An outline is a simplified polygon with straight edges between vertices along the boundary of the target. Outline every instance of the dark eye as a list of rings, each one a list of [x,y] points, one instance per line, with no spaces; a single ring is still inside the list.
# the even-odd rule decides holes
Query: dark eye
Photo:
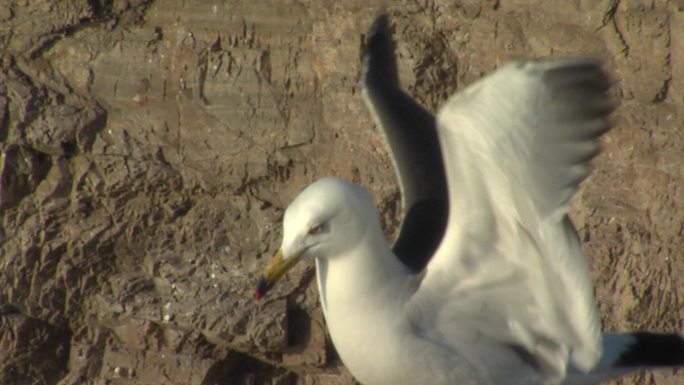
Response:
[[[308,232],[309,235],[315,235],[321,233],[323,229],[323,225],[321,223],[310,228]]]

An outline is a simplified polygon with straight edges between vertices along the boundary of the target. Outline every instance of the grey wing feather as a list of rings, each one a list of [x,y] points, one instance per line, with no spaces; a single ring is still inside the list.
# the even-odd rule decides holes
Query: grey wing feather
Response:
[[[585,372],[595,365],[601,353],[600,327],[593,297],[590,273],[575,230],[567,215],[571,199],[578,189],[578,183],[589,175],[587,161],[599,153],[598,137],[610,128],[607,117],[613,109],[607,94],[610,83],[597,60],[574,60],[513,63],[502,68],[451,97],[438,114],[439,132],[449,184],[449,221],[443,241],[427,267],[427,272],[411,303],[424,317],[415,322],[434,332],[432,338],[463,348],[459,353],[487,367],[486,372],[497,378],[494,383],[511,383],[507,370],[521,354],[506,356],[504,346],[524,349],[538,365],[528,372],[546,383],[563,378],[568,364]],[[439,293],[439,301],[434,301],[435,293]]]
[[[393,251],[403,263],[416,272],[423,269],[439,245],[445,231],[448,214],[448,195],[444,169],[437,131],[435,117],[416,102],[400,88],[392,38],[387,15],[380,15],[371,28],[364,55],[364,70],[362,82],[367,104],[389,145],[402,191],[403,219],[400,233],[393,247]]]

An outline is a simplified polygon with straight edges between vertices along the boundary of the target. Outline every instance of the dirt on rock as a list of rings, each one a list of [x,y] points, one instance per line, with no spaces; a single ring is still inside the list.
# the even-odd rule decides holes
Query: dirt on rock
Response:
[[[0,384],[353,384],[330,344],[318,302],[312,266],[300,266],[264,302],[253,301],[255,279],[280,242],[280,221],[285,207],[304,186],[319,177],[335,175],[360,183],[372,191],[391,240],[399,224],[399,193],[386,148],[363,103],[359,85],[361,44],[378,7],[365,1],[221,1],[133,0],[11,1],[0,6]],[[402,84],[433,112],[450,94],[512,59],[598,55],[614,78],[615,124],[572,211],[590,261],[604,329],[618,331],[641,329],[672,332],[684,330],[684,5],[677,1],[578,0],[394,1],[388,10],[393,19]],[[618,383],[672,385],[684,382],[681,372],[638,373]]]

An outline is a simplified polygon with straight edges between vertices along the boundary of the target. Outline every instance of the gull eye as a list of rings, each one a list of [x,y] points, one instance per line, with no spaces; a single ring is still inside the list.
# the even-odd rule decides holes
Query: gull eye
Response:
[[[321,233],[323,229],[323,225],[321,224],[317,224],[319,225],[315,225],[309,229],[308,234],[311,235],[315,235]]]

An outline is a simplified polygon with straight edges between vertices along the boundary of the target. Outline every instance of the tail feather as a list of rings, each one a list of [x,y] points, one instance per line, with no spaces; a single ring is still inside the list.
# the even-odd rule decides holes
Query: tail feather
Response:
[[[663,367],[671,367],[684,366],[684,336],[677,334],[663,334],[643,332],[639,332],[630,334],[634,342],[628,345],[626,349],[619,355],[613,366],[626,368]]]
[[[583,385],[596,384],[611,379],[642,369],[675,368],[684,367],[684,336],[679,334],[663,334],[644,332],[626,334],[612,333],[603,333],[603,351],[600,361],[590,373],[582,373],[576,370],[569,370],[568,376],[562,384],[566,385]]]

